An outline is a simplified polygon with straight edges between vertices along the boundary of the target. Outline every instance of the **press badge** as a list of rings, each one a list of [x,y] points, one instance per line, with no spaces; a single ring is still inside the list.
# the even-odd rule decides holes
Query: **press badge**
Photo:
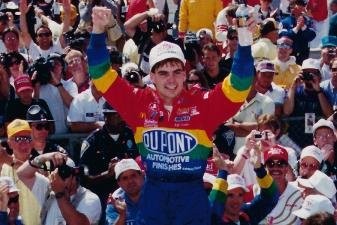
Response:
[[[313,132],[313,126],[315,123],[315,113],[305,113],[305,133],[310,134],[314,133]]]

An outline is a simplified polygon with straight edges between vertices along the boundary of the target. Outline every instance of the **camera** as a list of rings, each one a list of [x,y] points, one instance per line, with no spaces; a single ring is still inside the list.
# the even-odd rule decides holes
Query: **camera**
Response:
[[[328,51],[328,55],[333,56],[337,55],[336,54],[336,49],[334,48],[329,48]]]
[[[50,82],[51,78],[51,72],[52,66],[50,62],[46,59],[42,57],[40,57],[34,61],[32,65],[28,68],[28,73],[31,78],[36,70],[37,73],[36,78],[37,79],[32,80],[33,84],[40,82],[42,85],[47,84]]]
[[[258,141],[263,140],[268,140],[268,132],[266,131],[262,132],[258,132],[254,134],[254,139]]]
[[[66,43],[71,49],[75,49],[81,51],[83,48],[84,50],[86,45],[86,41],[89,37],[90,39],[90,33],[86,32],[80,33],[81,32],[73,33],[72,31],[68,31],[68,32],[63,33],[64,39]]]
[[[302,80],[310,81],[313,80],[314,75],[312,73],[308,72],[303,72],[302,75]]]
[[[140,79],[140,77],[141,77],[139,72],[136,70],[132,70],[128,72],[127,72],[124,77],[129,83],[134,84],[138,83]]]
[[[75,167],[69,166],[66,164],[66,160],[62,165],[56,166],[54,165],[52,161],[47,161],[46,163],[42,164],[41,169],[45,171],[54,171],[57,167],[58,169],[58,175],[64,180],[72,176],[80,177],[84,175],[88,175],[88,168],[83,166],[79,166]]]
[[[152,21],[151,17],[147,18],[147,27],[149,32],[161,33],[162,32],[168,29],[169,29],[169,25],[168,27],[167,24],[162,20],[157,21],[159,22]]]

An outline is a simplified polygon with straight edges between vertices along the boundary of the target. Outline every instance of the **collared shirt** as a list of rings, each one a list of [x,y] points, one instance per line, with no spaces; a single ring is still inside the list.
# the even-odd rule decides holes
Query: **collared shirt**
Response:
[[[331,79],[324,81],[323,80],[320,85],[323,90],[323,91],[327,98],[331,106],[337,106],[337,88],[334,88],[331,82]]]

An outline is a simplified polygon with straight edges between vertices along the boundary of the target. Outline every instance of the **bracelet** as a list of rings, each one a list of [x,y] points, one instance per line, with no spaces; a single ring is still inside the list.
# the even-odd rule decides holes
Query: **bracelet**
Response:
[[[64,85],[61,83],[59,83],[55,85],[55,87],[59,87]]]
[[[30,166],[37,169],[40,169],[40,167],[33,164],[32,161],[36,161],[33,159],[32,160],[28,160]]]

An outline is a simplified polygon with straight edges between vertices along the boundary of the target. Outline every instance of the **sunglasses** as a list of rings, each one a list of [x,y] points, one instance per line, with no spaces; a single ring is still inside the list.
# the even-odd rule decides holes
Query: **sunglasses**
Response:
[[[281,48],[290,49],[293,47],[287,44],[279,44],[278,43],[277,48]]]
[[[18,143],[24,143],[22,142],[28,143],[32,142],[32,138],[29,136],[16,136],[14,139],[15,142]]]
[[[301,162],[303,163],[300,163],[300,167],[303,169],[317,170],[318,168],[319,167],[315,164],[310,164],[305,162]]]
[[[49,32],[45,32],[37,34],[38,37],[50,37],[51,35],[51,33]]]
[[[48,130],[50,129],[50,124],[48,123],[40,123],[38,124],[32,126],[37,130],[40,131],[43,129]]]
[[[8,206],[13,203],[18,203],[19,199],[19,195],[14,196],[16,197],[9,198],[8,202]]]
[[[186,80],[186,83],[189,84],[195,84],[200,83],[200,80]]]
[[[8,65],[9,63],[9,67],[13,66],[15,64],[16,65],[20,65],[21,61],[20,59],[14,59],[14,60],[9,62]]]
[[[285,161],[283,160],[269,160],[267,161],[266,162],[266,166],[270,168],[272,168],[276,166],[277,167],[285,167],[289,164]]]

